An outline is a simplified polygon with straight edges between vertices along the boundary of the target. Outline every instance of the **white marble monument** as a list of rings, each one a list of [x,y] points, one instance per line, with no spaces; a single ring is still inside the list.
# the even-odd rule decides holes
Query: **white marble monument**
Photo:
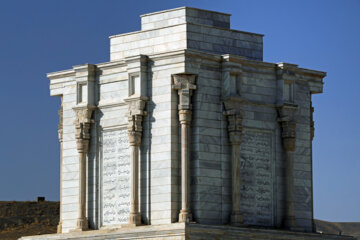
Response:
[[[59,133],[61,149],[61,215],[57,234],[40,237],[36,239],[126,239],[132,238],[166,239],[324,239],[324,235],[314,234],[313,217],[312,143],[314,135],[313,109],[311,101],[312,94],[322,93],[324,72],[306,69],[287,63],[269,63],[263,61],[263,35],[230,29],[230,14],[185,7],[141,15],[141,31],[110,36],[110,62],[78,65],[68,70],[47,74],[50,81],[50,95],[61,98]],[[325,239],[346,239],[338,236],[329,236]]]

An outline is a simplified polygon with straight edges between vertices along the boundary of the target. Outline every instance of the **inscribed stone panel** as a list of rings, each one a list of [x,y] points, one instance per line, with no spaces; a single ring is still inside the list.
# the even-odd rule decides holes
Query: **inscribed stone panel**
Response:
[[[262,132],[250,130],[245,130],[243,135],[240,152],[241,158],[241,178],[242,182],[241,191],[241,208],[244,215],[244,224],[266,226],[272,226],[274,217],[273,210],[273,173],[272,136],[270,132]]]
[[[130,210],[130,155],[127,129],[123,129],[121,130],[103,131],[102,163],[102,225],[105,226],[127,223]]]

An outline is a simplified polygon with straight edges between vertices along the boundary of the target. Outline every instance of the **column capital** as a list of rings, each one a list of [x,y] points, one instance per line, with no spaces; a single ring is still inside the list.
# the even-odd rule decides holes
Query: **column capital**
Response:
[[[283,144],[284,150],[287,152],[294,152],[295,148],[296,140],[296,113],[298,108],[297,105],[289,104],[284,104],[278,107],[278,111],[280,116],[279,121],[281,125],[282,134]]]
[[[147,115],[146,111],[144,111],[147,99],[148,98],[141,97],[138,97],[134,98],[129,98],[125,99],[125,103],[126,101],[128,105],[128,111],[127,115],[128,119],[128,133],[130,145],[136,146],[140,146],[141,142],[142,126],[143,117]]]
[[[172,75],[172,89],[176,90],[178,91],[179,99],[179,104],[178,106],[179,110],[191,110],[192,107],[191,102],[191,98],[193,90],[196,90],[196,86],[195,84],[196,78],[196,74],[191,74],[183,73],[181,74],[176,74]]]
[[[235,110],[227,110],[229,111],[224,111],[223,115],[227,116],[228,122],[228,132],[242,132],[242,121],[243,119],[241,114],[236,112]]]
[[[92,108],[75,108],[76,117],[74,122],[76,131],[75,136],[77,144],[77,149],[79,153],[87,153],[88,151],[88,147],[90,138],[91,118],[94,109]]]
[[[294,121],[281,121],[282,135],[281,134],[283,141],[283,146],[285,150],[285,151],[289,151],[292,152],[295,150],[296,136],[296,122]]]
[[[229,136],[229,140],[232,145],[237,145],[241,144],[242,134],[243,129],[242,125],[242,121],[243,119],[241,114],[236,112],[234,109],[231,109],[223,112],[224,115],[227,116],[228,122],[228,128]]]

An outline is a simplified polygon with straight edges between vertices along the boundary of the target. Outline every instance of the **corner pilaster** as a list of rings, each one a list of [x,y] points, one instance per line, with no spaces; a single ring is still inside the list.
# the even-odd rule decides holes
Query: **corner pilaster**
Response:
[[[179,99],[178,109],[179,119],[181,127],[181,196],[182,206],[179,215],[179,222],[188,222],[192,221],[192,216],[190,204],[190,170],[189,166],[190,160],[190,131],[192,116],[192,110],[191,97],[194,90],[196,90],[195,79],[196,81],[196,75],[192,74],[185,74],[178,74],[172,75],[172,89],[178,91]]]
[[[73,109],[75,112],[75,119],[74,123],[75,129],[75,134],[79,163],[79,180],[78,203],[78,216],[75,231],[84,231],[89,229],[86,211],[87,199],[86,195],[87,187],[86,183],[87,181],[87,177],[86,160],[89,149],[90,135],[90,131],[93,113],[96,108],[95,103],[95,85],[96,65],[84,64],[82,65],[74,66],[77,94],[77,104]]]

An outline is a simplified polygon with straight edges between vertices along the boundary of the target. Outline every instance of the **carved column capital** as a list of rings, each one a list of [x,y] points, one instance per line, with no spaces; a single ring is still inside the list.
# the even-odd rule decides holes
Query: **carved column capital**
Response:
[[[281,122],[282,132],[283,146],[285,150],[285,151],[289,151],[292,152],[295,150],[296,136],[296,122],[294,121],[283,121]]]
[[[85,108],[81,108],[83,109],[75,109],[76,117],[74,122],[76,131],[75,136],[77,144],[77,149],[79,153],[87,153],[88,151],[89,142],[90,138],[91,118],[92,113],[94,109]]]
[[[281,134],[283,141],[283,146],[285,151],[288,152],[292,152],[295,150],[296,136],[296,119],[297,105],[289,104],[285,104],[280,106],[279,105],[278,111],[280,116],[279,121],[281,125]]]
[[[242,121],[243,119],[241,115],[242,114],[236,113],[236,111],[232,109],[224,112],[224,115],[227,116],[228,121],[228,125],[229,139],[230,143],[234,145],[238,145],[241,143],[242,135]]]
[[[172,76],[173,81],[172,85],[172,89],[177,90],[178,92],[179,98],[179,102],[178,109],[181,110],[191,110],[192,108],[191,102],[191,98],[193,90],[196,90],[195,79],[196,81],[196,75],[192,74],[176,74]]]
[[[144,111],[146,103],[147,98],[129,98],[125,100],[127,102],[128,106],[128,111],[127,115],[128,119],[128,133],[130,145],[135,146],[140,146],[141,142],[142,130],[143,132],[142,124],[143,118],[147,113]]]

